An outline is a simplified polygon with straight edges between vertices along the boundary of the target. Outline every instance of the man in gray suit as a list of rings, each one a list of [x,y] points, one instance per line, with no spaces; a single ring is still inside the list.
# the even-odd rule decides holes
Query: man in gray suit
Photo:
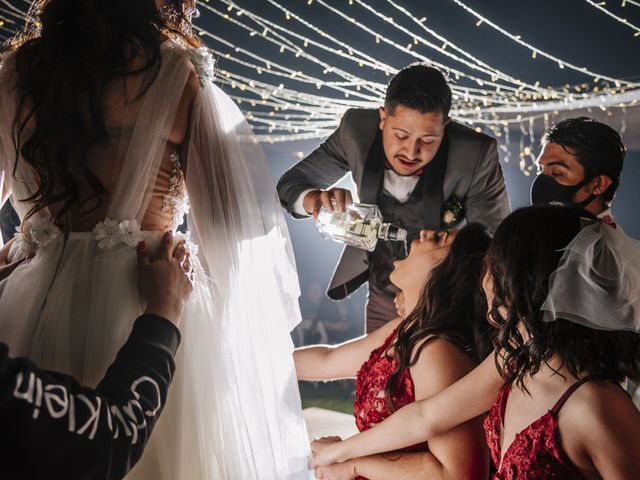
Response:
[[[441,71],[423,64],[413,64],[399,72],[390,82],[383,107],[379,109],[351,109],[344,114],[339,127],[320,147],[285,173],[278,182],[277,189],[282,204],[295,218],[316,217],[321,207],[333,211],[332,200],[340,212],[352,202],[351,191],[330,187],[351,171],[360,202],[378,205],[385,220],[404,228],[416,239],[421,229],[438,230],[455,227],[464,222],[480,222],[493,231],[510,210],[502,172],[499,164],[495,140],[449,119],[452,97],[451,91]],[[371,331],[397,316],[393,301],[398,289],[388,281],[394,261],[405,256],[404,247],[396,242],[379,241],[373,253],[346,246],[326,293],[334,300],[342,300],[365,282],[369,281],[369,294],[367,306],[367,331]]]

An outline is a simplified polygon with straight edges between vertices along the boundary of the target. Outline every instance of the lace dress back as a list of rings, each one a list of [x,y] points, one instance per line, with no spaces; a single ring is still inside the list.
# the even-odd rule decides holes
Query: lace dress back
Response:
[[[357,374],[354,410],[356,425],[359,431],[365,431],[386,419],[392,414],[386,395],[386,387],[389,379],[397,367],[397,360],[386,353],[396,337],[395,329],[386,339],[382,345],[371,352],[369,359],[362,365]],[[396,410],[408,404],[415,402],[415,390],[409,367],[402,372],[396,387],[390,393]],[[427,442],[404,448],[403,452],[423,452],[428,450]],[[367,480],[363,477],[356,477],[362,480]]]
[[[147,90],[134,101],[107,105],[109,138],[89,152],[88,164],[109,194],[99,210],[73,216],[68,236],[50,222],[56,206],[40,211],[24,226],[14,247],[37,250],[35,258],[22,264],[0,286],[0,339],[9,344],[13,355],[30,357],[44,368],[70,373],[86,385],[96,385],[128,337],[133,321],[145,308],[137,290],[136,244],[144,238],[153,253],[163,231],[180,223],[189,203],[188,234],[197,273],[193,292],[186,305],[176,372],[164,411],[142,459],[127,479],[139,480],[281,479],[308,479],[307,457],[310,453],[293,363],[290,331],[300,320],[297,276],[287,229],[264,155],[241,111],[214,83],[213,59],[207,49],[192,49],[172,40],[162,44],[160,70]],[[20,160],[14,173],[15,150],[11,133],[17,104],[12,53],[0,57],[0,182],[12,192],[13,203],[20,218],[24,218],[30,206],[14,199],[28,198],[38,188],[37,179],[26,162]],[[136,442],[136,415],[147,415],[132,405],[128,412],[113,412],[114,435],[126,435]],[[191,109],[182,112],[183,94],[194,71],[200,84]],[[72,414],[80,435],[87,435],[90,411],[79,403]],[[185,125],[183,131],[176,131],[176,124]],[[176,121],[182,114],[188,121]]]
[[[593,378],[585,377],[570,387],[549,411],[517,434],[512,443],[501,456],[502,443],[501,438],[501,433],[503,429],[506,406],[510,391],[510,385],[505,385],[501,388],[496,401],[485,418],[484,425],[487,442],[494,466],[497,470],[493,477],[494,480],[544,480],[548,479],[579,480],[586,479],[570,461],[562,449],[559,441],[557,427],[557,414],[571,394],[581,385]]]

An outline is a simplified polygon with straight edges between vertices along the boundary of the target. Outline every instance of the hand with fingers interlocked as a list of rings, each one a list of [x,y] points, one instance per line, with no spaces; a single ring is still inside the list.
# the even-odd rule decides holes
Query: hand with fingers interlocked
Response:
[[[151,259],[145,242],[138,243],[138,287],[142,298],[146,300],[146,308],[145,313],[153,314],[163,317],[179,326],[186,301],[193,290],[193,272],[191,259],[186,247],[184,240],[176,241],[173,236],[172,232],[166,232],[163,237],[157,253]]]

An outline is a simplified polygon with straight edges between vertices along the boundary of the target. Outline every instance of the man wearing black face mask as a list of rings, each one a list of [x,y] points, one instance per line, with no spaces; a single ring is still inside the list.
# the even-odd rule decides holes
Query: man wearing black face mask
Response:
[[[576,205],[601,218],[610,217],[610,206],[618,187],[625,154],[625,148],[618,133],[611,127],[586,117],[562,120],[547,130],[542,139],[542,150],[537,160],[540,175],[535,179],[531,189],[531,204],[540,204],[556,202]]]
[[[619,184],[626,149],[617,131],[606,125],[586,117],[562,120],[545,131],[542,141],[542,150],[537,160],[540,173],[533,183],[531,190],[531,205],[555,202],[575,205],[586,210],[612,226],[616,226],[611,214],[611,205]],[[635,404],[640,408],[640,390],[635,382],[629,382],[626,389],[633,398]]]

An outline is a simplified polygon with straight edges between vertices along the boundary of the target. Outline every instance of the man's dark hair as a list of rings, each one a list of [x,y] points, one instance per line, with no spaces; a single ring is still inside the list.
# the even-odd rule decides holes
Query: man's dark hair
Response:
[[[592,178],[599,175],[608,175],[614,183],[602,194],[603,201],[608,205],[613,200],[615,193],[618,188],[626,150],[618,132],[609,126],[587,117],[578,117],[564,120],[550,127],[545,133],[542,140],[543,144],[551,142],[561,145],[565,150],[570,149],[584,169],[586,178]]]
[[[388,87],[385,100],[385,108],[388,114],[392,115],[399,104],[422,113],[441,112],[447,117],[451,108],[452,100],[451,90],[443,73],[439,70],[423,63],[414,63],[399,71],[392,79]]]

